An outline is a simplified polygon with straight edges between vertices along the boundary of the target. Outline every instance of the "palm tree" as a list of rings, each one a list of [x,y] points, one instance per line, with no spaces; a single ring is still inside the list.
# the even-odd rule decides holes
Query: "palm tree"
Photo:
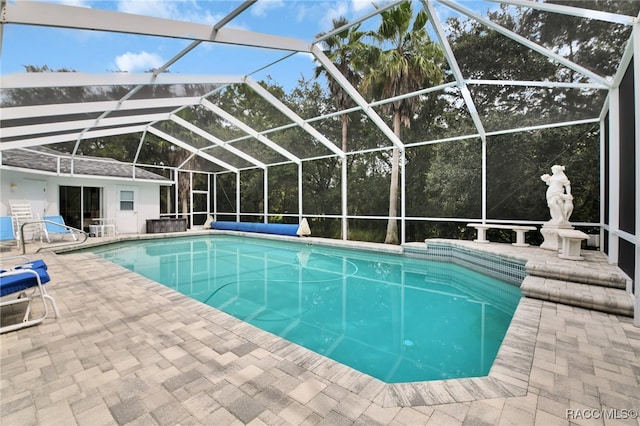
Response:
[[[353,87],[358,87],[362,79],[360,70],[362,66],[361,61],[364,56],[364,52],[367,47],[362,41],[366,33],[359,30],[359,24],[327,37],[322,42],[325,48],[324,52],[328,58],[345,77]],[[329,90],[339,111],[348,108],[353,102],[348,93],[332,78],[324,67],[318,66],[315,71],[316,78],[324,74],[328,81]],[[348,114],[341,114],[341,150],[346,153],[348,148],[348,132],[349,118]],[[339,29],[349,23],[344,16],[333,20],[333,30]],[[320,33],[315,37],[322,37],[327,33]]]
[[[432,42],[425,27],[428,20],[427,12],[423,10],[414,15],[410,2],[405,2],[394,8],[381,12],[382,21],[377,31],[371,34],[378,46],[375,50],[374,59],[369,64],[362,83],[363,90],[367,90],[383,99],[387,99],[441,83],[443,79],[443,73],[440,65],[445,57],[438,45]],[[385,240],[386,244],[399,244],[397,223],[399,166],[400,150],[395,146],[393,152],[389,204],[389,217]],[[393,129],[396,136],[401,139],[401,126],[410,127],[411,120],[420,107],[420,98],[416,96],[395,101],[383,105],[383,111],[393,116]]]

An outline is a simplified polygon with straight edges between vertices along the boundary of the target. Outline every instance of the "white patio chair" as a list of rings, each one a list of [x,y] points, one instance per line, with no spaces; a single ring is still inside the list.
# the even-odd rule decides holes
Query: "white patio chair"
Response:
[[[20,240],[21,236],[21,229],[23,229],[25,240],[28,239],[34,239],[41,231],[41,227],[39,223],[36,223],[37,218],[33,215],[30,203],[25,200],[9,200],[10,213],[14,222],[14,228],[17,239]],[[23,224],[27,224],[23,228],[22,227]]]

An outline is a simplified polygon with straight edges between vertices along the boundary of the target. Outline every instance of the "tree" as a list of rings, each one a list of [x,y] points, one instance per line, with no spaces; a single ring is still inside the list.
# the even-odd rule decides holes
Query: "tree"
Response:
[[[526,14],[527,19],[524,25],[529,27],[528,32],[535,35],[541,43],[557,52],[565,55],[571,60],[603,76],[613,76],[617,70],[621,56],[631,33],[631,27],[593,19],[578,18],[560,14],[544,12],[539,10],[533,9]],[[547,2],[564,5],[568,4],[573,7],[611,12],[634,17],[640,10],[640,2],[632,0],[570,0],[547,0]],[[573,78],[574,73],[570,72]]]
[[[548,220],[548,212],[539,175],[550,172],[552,164],[567,165],[568,174],[574,185],[573,192],[576,197],[576,207],[572,218],[577,221],[597,222],[599,217],[599,175],[591,172],[599,167],[599,136],[593,125],[585,124],[503,135],[489,136],[487,140],[487,218],[492,219],[515,220]],[[450,22],[452,47],[465,78],[484,79],[576,82],[581,80],[578,74],[472,20],[461,22],[453,18]],[[528,87],[524,90],[518,86],[473,86],[472,95],[484,125],[489,131],[579,119],[597,117],[601,107],[604,93],[588,89]],[[566,53],[572,61],[609,76],[613,71],[616,60],[609,54],[616,50],[614,41],[621,38],[619,34],[604,30],[604,25],[590,25],[591,21],[527,9],[518,10],[514,16],[511,9],[504,7],[487,15],[492,21],[550,49]],[[586,6],[588,2],[580,2],[579,6]]]
[[[353,87],[358,87],[362,79],[360,71],[362,67],[361,61],[367,48],[363,41],[366,33],[359,30],[360,25],[358,24],[326,38],[322,43],[326,49],[325,54]],[[318,66],[315,71],[316,78],[324,74],[328,81],[328,87],[338,110],[344,110],[353,104],[353,100],[345,90],[332,78],[324,67]],[[341,143],[342,151],[346,153],[348,149],[348,137],[349,115],[344,113],[341,117]],[[333,31],[349,23],[344,16],[333,20]],[[325,32],[316,36],[319,37],[324,36]]]
[[[431,41],[425,26],[428,20],[428,14],[422,9],[415,16],[410,1],[393,8],[380,13],[382,21],[377,31],[370,34],[378,44],[372,51],[372,57],[363,79],[363,90],[368,91],[385,99],[412,92],[427,87],[441,83],[443,79],[443,73],[440,65],[444,57],[438,45]],[[399,166],[400,150],[394,146],[391,164],[391,180],[389,196],[389,215],[385,243],[392,244],[399,244],[397,223]],[[411,120],[420,105],[420,97],[411,97],[384,104],[383,111],[393,115],[393,129],[396,136],[401,140],[401,126],[410,127]]]

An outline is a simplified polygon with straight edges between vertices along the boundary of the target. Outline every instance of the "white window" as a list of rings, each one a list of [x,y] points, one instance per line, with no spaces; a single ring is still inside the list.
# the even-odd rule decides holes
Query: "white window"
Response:
[[[132,211],[135,209],[134,202],[134,191],[130,190],[120,190],[120,211]]]

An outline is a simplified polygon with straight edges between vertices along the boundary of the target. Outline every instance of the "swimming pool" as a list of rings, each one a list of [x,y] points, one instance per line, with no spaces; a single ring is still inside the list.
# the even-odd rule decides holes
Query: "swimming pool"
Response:
[[[256,326],[386,382],[391,383],[483,376],[487,374],[498,351],[521,295],[518,287],[452,264],[415,259],[403,256],[333,248],[309,244],[217,235],[209,236],[156,239],[147,241],[125,242],[91,250],[102,257]]]

